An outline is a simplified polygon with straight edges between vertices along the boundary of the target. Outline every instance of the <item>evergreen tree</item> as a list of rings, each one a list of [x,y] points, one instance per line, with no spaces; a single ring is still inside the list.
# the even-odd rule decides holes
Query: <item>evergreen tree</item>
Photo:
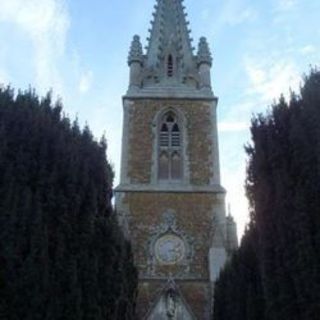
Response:
[[[256,319],[277,320],[281,319],[310,320],[318,320],[320,309],[320,196],[320,71],[312,70],[309,76],[305,77],[299,96],[293,92],[288,103],[282,96],[267,114],[253,117],[251,130],[253,144],[246,148],[249,158],[247,181],[247,192],[251,208],[251,223],[239,250],[218,279],[215,295],[215,320],[228,319]],[[227,293],[233,295],[239,290],[244,295],[228,301]],[[244,305],[260,305],[249,312]],[[249,266],[252,279],[247,278],[245,269]],[[239,317],[234,317],[234,310],[242,310]],[[258,296],[258,303],[253,301]],[[235,292],[230,293],[231,287]]]
[[[0,91],[0,257],[1,261],[0,276],[0,319],[45,319],[49,320],[64,319],[90,320],[109,319],[133,319],[137,276],[133,263],[129,244],[124,238],[115,220],[111,204],[113,172],[106,159],[106,143],[103,138],[99,143],[94,140],[88,126],[81,130],[75,121],[72,125],[69,119],[62,115],[62,107],[60,103],[52,104],[50,94],[40,100],[33,91],[19,92],[16,97],[10,87]]]
[[[214,314],[213,319],[224,320],[263,320],[264,306],[264,299],[262,286],[259,269],[257,246],[257,233],[252,225],[247,230],[242,240],[241,245],[238,251],[234,253],[231,259],[221,273],[215,285]]]

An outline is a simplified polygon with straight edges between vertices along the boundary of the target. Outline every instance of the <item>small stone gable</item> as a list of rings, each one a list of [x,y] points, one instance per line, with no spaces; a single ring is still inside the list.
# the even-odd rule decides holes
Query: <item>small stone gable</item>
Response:
[[[178,320],[196,320],[195,316],[192,313],[191,309],[184,298],[178,287],[173,279],[169,279],[167,283],[160,292],[149,312],[144,320],[163,320],[167,319]],[[166,318],[163,316],[166,315]]]

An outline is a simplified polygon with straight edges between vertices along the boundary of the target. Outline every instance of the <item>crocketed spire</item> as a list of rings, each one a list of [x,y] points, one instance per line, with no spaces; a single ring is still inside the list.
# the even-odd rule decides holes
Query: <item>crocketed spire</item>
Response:
[[[194,55],[194,50],[190,36],[189,24],[183,3],[184,0],[155,0],[156,4],[154,8],[153,18],[151,22],[150,35],[147,39],[147,45],[145,53],[143,52],[140,40],[138,36],[134,36],[131,46],[128,61],[130,68],[130,81],[129,90],[136,95],[145,95],[155,94],[163,96],[173,94],[195,96],[193,95],[212,97],[210,66],[211,68],[212,60],[209,48],[205,38],[201,38],[199,48],[198,55]]]
[[[211,54],[207,41],[205,37],[201,37],[199,42],[198,49],[198,64],[205,63],[211,66],[212,64],[212,58]]]
[[[193,49],[191,43],[192,39],[189,37],[190,31],[188,28],[189,21],[188,23],[186,19],[187,14],[184,11],[185,8],[182,4],[183,0],[157,0],[157,4],[155,6],[155,11],[153,14],[154,18],[151,23],[152,27],[150,31],[150,38],[148,38],[147,57],[147,67],[158,67],[162,59],[165,59],[166,54],[172,53],[180,63],[179,67],[184,66],[186,67],[192,65],[193,59]]]
[[[131,46],[128,58],[128,62],[129,66],[134,62],[138,62],[142,63],[143,59],[143,53],[142,46],[140,41],[140,37],[137,35],[135,35],[131,44]]]

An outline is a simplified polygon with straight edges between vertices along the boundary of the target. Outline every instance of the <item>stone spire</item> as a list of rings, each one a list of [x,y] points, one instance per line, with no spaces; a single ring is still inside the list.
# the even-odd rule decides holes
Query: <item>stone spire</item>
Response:
[[[130,67],[130,83],[128,93],[141,96],[156,95],[166,96],[175,95],[195,97],[213,97],[211,86],[211,69],[212,59],[208,44],[205,38],[200,39],[198,54],[194,54],[194,50],[190,36],[189,24],[183,3],[184,0],[156,0],[155,9],[151,23],[150,35],[147,41],[146,53],[143,52],[140,40],[138,36],[134,36],[129,53],[128,63]]]
[[[152,27],[150,31],[150,38],[148,38],[147,57],[147,67],[158,67],[165,59],[167,54],[172,54],[173,58],[178,62],[178,67],[190,67],[193,63],[193,49],[191,43],[192,39],[189,37],[190,31],[188,28],[189,21],[188,23],[186,19],[187,14],[184,11],[185,8],[182,4],[183,0],[157,0],[157,5],[155,5],[154,19],[152,22]]]
[[[227,248],[229,251],[233,251],[238,248],[238,247],[237,226],[235,222],[231,212],[231,207],[229,203],[228,210],[228,216],[226,217],[226,221],[227,241]]]

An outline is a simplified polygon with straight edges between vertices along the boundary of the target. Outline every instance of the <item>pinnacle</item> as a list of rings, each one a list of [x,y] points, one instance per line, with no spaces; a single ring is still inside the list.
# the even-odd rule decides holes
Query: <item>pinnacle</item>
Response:
[[[201,37],[199,42],[198,49],[198,64],[205,63],[211,66],[212,64],[212,58],[211,54],[207,41],[205,37]]]
[[[131,46],[128,59],[128,63],[129,65],[134,62],[138,62],[142,63],[143,55],[142,44],[141,46],[140,37],[137,35],[136,34],[133,38],[131,45]]]

